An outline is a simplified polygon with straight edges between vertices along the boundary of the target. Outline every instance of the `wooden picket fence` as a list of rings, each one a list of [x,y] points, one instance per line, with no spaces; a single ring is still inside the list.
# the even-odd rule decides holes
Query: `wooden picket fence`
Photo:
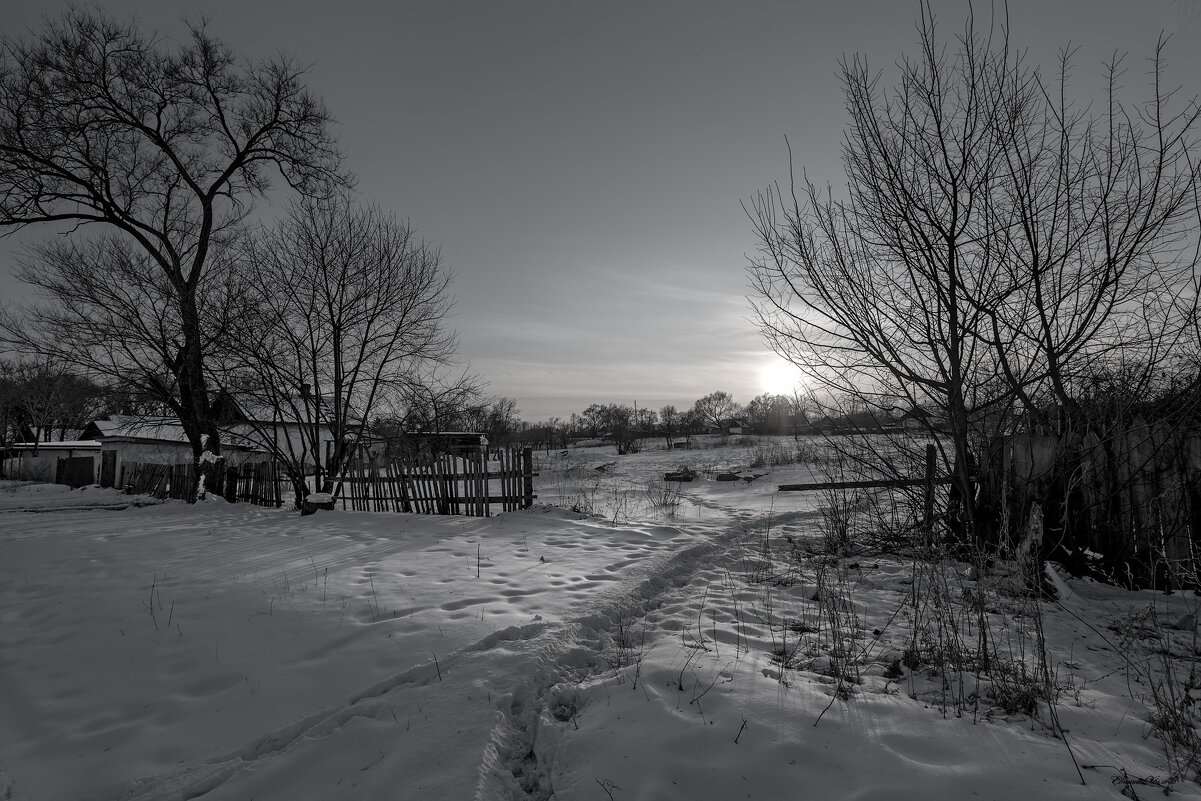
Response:
[[[335,484],[334,498],[344,509],[449,515],[490,516],[493,512],[518,510],[534,505],[532,448],[517,450],[502,449],[458,455],[441,455],[424,463],[370,459],[352,466]],[[217,487],[209,487],[210,491],[224,496],[228,502],[245,502],[277,508],[283,505],[283,469],[272,461],[227,468]],[[120,485],[130,493],[184,499],[197,480],[195,464],[130,463],[123,465]]]
[[[279,508],[283,505],[281,484],[285,478],[279,465],[274,462],[245,463],[238,468],[231,467],[226,469],[223,486],[212,490],[221,494],[230,502],[248,502],[259,506]]]
[[[130,462],[123,465],[120,485],[130,494],[150,495],[157,498],[187,499],[190,488],[194,486],[197,479],[195,465],[190,463],[168,464]]]
[[[249,502],[261,506],[282,507],[281,481],[283,477],[278,465],[272,462],[254,464],[244,464],[237,468],[228,468],[223,475],[216,477],[216,485],[207,488],[210,492],[223,496],[228,502]],[[158,498],[186,499],[198,480],[196,466],[191,463],[172,464],[128,462],[122,466],[120,485],[130,494],[149,495]]]
[[[1102,570],[1118,581],[1141,586],[1171,587],[1167,573],[1190,576],[1190,582],[1201,578],[1201,428],[1137,416],[1127,419],[1112,420],[1080,432],[1041,435],[1023,434],[1004,438],[992,450],[981,471],[981,494],[1001,500],[996,505],[1013,529],[1023,529],[1031,517],[1031,507],[1038,505],[1045,543],[1060,550],[1054,555],[1076,572],[1086,570],[1085,554],[1100,554]]]
[[[518,450],[501,449],[454,456],[443,454],[421,465],[402,461],[370,459],[356,465],[341,477],[335,491],[335,498],[344,508],[359,511],[388,511],[446,515],[489,516],[495,511],[511,511],[532,506],[534,501],[532,448]]]

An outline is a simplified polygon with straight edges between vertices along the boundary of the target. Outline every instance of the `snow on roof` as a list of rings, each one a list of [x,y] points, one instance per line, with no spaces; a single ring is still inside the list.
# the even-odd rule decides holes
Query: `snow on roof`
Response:
[[[315,401],[320,401],[316,405],[326,410],[334,406],[334,396],[310,397],[307,401],[299,396],[280,398],[276,404],[247,393],[225,393],[223,397],[230,402],[247,421],[254,423],[275,423],[283,425],[299,425],[307,422],[305,410],[313,407]],[[356,411],[351,410],[346,421],[350,426],[361,425],[362,420]]]
[[[189,441],[181,425],[172,419],[155,417],[143,417],[128,415],[111,415],[108,419],[96,420],[86,430],[99,440],[116,439],[131,439],[152,440],[179,443],[185,443]]]
[[[54,449],[58,450],[67,449],[98,449],[101,445],[100,441],[92,440],[68,440],[64,441],[26,442],[18,442],[10,444],[8,448],[14,450],[35,449]]]

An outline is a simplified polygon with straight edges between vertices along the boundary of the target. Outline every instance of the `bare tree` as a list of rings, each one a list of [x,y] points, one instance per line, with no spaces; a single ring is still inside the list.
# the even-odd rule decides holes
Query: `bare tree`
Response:
[[[469,408],[480,402],[482,388],[478,378],[464,372],[456,378],[449,378],[436,372],[407,384],[403,389],[400,405],[401,411],[397,419],[397,437],[406,432],[448,432],[473,430],[467,420]]]
[[[15,366],[7,360],[0,360],[0,450],[4,450],[11,444],[24,439],[25,418],[20,406],[21,393],[19,383],[15,375]],[[0,459],[0,478],[5,478],[4,469],[5,459]]]
[[[249,240],[241,264],[249,311],[239,322],[234,338],[240,345],[226,362],[227,387],[278,412],[277,419],[304,420],[304,435],[296,442],[264,427],[255,432],[255,440],[283,460],[302,499],[308,466],[316,467],[318,488],[328,493],[363,439],[366,420],[400,409],[435,367],[448,364],[458,342],[444,324],[452,306],[449,271],[442,265],[439,251],[419,240],[411,227],[375,206],[358,206],[347,192],[327,198],[305,198],[293,203],[283,221]]]
[[[190,28],[189,39],[171,49],[133,23],[121,24],[99,11],[73,9],[29,39],[6,37],[0,43],[0,228],[11,232],[40,222],[73,225],[70,244],[37,248],[23,276],[44,290],[51,304],[33,316],[38,323],[61,322],[81,331],[89,329],[88,317],[114,298],[122,306],[158,305],[138,310],[136,326],[150,326],[127,348],[121,327],[91,327],[96,347],[59,347],[62,329],[33,331],[10,318],[5,326],[9,340],[22,348],[52,354],[90,370],[130,377],[139,390],[150,387],[175,410],[197,458],[206,447],[219,454],[221,437],[212,415],[206,365],[208,333],[202,299],[213,277],[212,263],[231,233],[250,211],[250,201],[269,191],[269,168],[277,168],[290,186],[308,193],[336,178],[340,158],[329,130],[332,121],[323,104],[304,89],[303,68],[283,57],[255,63],[243,61],[202,26]],[[78,285],[67,261],[78,254],[94,267],[115,265],[114,256],[130,257],[134,263],[111,278],[114,287],[99,287],[102,276]],[[107,234],[98,240],[78,242],[93,224]]]
[[[6,367],[7,395],[15,415],[31,431],[34,443],[52,440],[56,431],[61,441],[68,430],[82,429],[106,407],[105,390],[63,365],[47,359],[14,362]]]
[[[791,426],[791,421],[793,406],[792,399],[787,396],[768,393],[764,393],[750,400],[745,409],[747,422],[755,433],[768,434],[778,434],[785,433]]]
[[[1134,108],[1123,106],[1116,91],[1120,60],[1111,63],[1104,113],[1079,112],[1066,96],[1071,54],[1063,54],[1057,85],[1050,85],[1009,46],[1007,29],[994,24],[981,31],[970,18],[954,50],[940,43],[928,6],[922,5],[918,56],[901,62],[898,85],[889,93],[861,55],[840,62],[850,120],[842,146],[848,189],[844,198],[807,181],[765,191],[748,206],[761,251],[750,267],[759,325],[774,350],[798,366],[829,398],[852,398],[864,413],[923,408],[950,433],[938,439],[953,478],[951,518],[959,531],[974,530],[973,467],[982,442],[1051,401],[1070,402],[1072,377],[1096,360],[1134,351],[1141,359],[1170,347],[1192,315],[1196,201],[1196,172],[1188,152],[1198,113],[1195,103],[1169,113],[1170,93],[1162,91],[1159,50],[1151,65],[1152,101]]]
[[[488,408],[486,426],[483,430],[487,433],[490,442],[494,444],[504,444],[509,442],[522,424],[518,416],[520,411],[516,399],[500,396],[492,399]]]
[[[694,405],[694,410],[702,423],[708,423],[719,429],[734,415],[738,413],[738,406],[730,394],[723,391],[718,391],[709,394],[697,400]]]
[[[673,438],[677,433],[679,429],[679,413],[677,409],[674,405],[664,405],[659,411],[660,427],[666,439],[666,445],[669,450],[674,447]]]
[[[173,288],[164,279],[151,258],[125,238],[102,236],[89,239],[56,239],[36,246],[23,258],[17,275],[25,282],[40,289],[52,301],[25,306],[20,317],[3,317],[6,338],[21,348],[80,371],[129,396],[160,405],[181,420],[192,416],[184,402],[191,394],[183,390],[180,360],[183,324]],[[209,278],[197,285],[194,298],[199,349],[208,359],[227,346],[230,322],[244,316],[247,297],[228,268],[227,252],[222,258],[210,257],[206,272]]]

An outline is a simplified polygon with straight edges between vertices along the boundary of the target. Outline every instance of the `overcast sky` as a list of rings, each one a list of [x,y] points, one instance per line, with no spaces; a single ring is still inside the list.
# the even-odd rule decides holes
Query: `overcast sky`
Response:
[[[682,406],[719,389],[744,403],[763,391],[785,392],[793,381],[783,362],[767,351],[751,320],[745,265],[756,244],[739,202],[788,174],[787,136],[797,163],[817,183],[842,183],[839,149],[844,116],[836,59],[859,52],[885,71],[914,47],[917,0],[843,0],[839,2],[353,2],[328,3],[244,0],[112,0],[102,5],[170,38],[183,33],[182,20],[207,16],[211,30],[248,57],[284,51],[311,65],[310,83],[339,121],[338,134],[362,193],[408,221],[440,250],[453,272],[461,355],[497,395],[514,397],[525,420],[565,417],[595,402]],[[1078,46],[1076,81],[1082,99],[1094,99],[1100,63],[1118,50],[1129,51],[1128,84],[1138,84],[1159,32],[1170,33],[1169,78],[1192,95],[1201,92],[1201,17],[1192,2],[1093,0],[1010,0],[1011,39],[1048,68],[1062,45]],[[6,33],[23,30],[67,6],[56,0],[3,0],[0,23]],[[961,29],[968,3],[942,0],[933,4],[947,36]],[[0,241],[0,288],[16,296],[12,256],[20,242]]]

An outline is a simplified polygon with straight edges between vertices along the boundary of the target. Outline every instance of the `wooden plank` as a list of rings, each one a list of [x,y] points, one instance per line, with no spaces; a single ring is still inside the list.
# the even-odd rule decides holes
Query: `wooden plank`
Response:
[[[498,450],[496,454],[498,466],[498,471],[500,474],[499,484],[502,499],[509,494],[509,480],[507,472],[508,461],[507,458],[508,450]],[[501,505],[504,512],[511,511],[507,501],[502,500]]]
[[[389,464],[389,470],[392,470],[393,476],[399,479],[400,501],[400,507],[397,512],[412,512],[413,508],[412,504],[408,498],[408,479],[405,475],[405,471],[396,469],[396,462],[394,461]]]
[[[523,494],[524,498],[523,503],[523,508],[530,508],[533,504],[534,493],[533,490],[533,471],[532,448],[526,447],[522,451]]]
[[[449,480],[457,477],[462,480],[463,472],[452,469],[447,471],[437,470],[431,471],[427,468],[423,468],[422,474],[438,480]],[[519,478],[522,474],[518,468],[514,467],[509,473],[504,473],[500,470],[490,471],[484,476],[492,481],[500,479],[505,475],[513,475]],[[370,477],[346,475],[338,479],[348,484],[354,482],[371,482]],[[539,472],[531,472],[530,477],[537,477]],[[414,468],[402,468],[410,471]]]
[[[932,528],[934,524],[934,488],[937,483],[936,468],[937,450],[935,444],[929,443],[926,449],[924,508],[924,525],[928,535],[932,532]]]
[[[488,473],[488,456],[481,450],[478,454],[473,454],[472,462],[476,462],[476,488],[473,493],[476,497],[476,515],[482,518],[492,518],[488,502],[488,479],[484,478]]]
[[[520,464],[517,452],[512,450],[507,450],[505,471],[506,485],[503,493],[508,499],[506,506],[507,511],[513,511],[519,509],[522,502],[520,495]]]
[[[823,482],[800,484],[788,484],[778,485],[778,491],[800,491],[875,488],[903,488],[924,486],[930,483],[939,485],[953,483],[955,479],[948,477],[944,477],[928,482],[926,478],[916,479],[877,480],[838,482]]]
[[[420,505],[417,512],[427,514],[433,514],[437,513],[436,502],[437,493],[435,476],[437,472],[434,465],[429,465],[418,473]]]
[[[509,499],[507,506],[508,511],[514,511],[521,508],[523,501],[521,495],[521,464],[518,453],[512,449],[506,452],[507,463],[506,468],[507,487],[504,493]]]
[[[455,515],[461,514],[461,507],[460,505],[461,495],[459,491],[460,477],[458,459],[450,454],[445,457],[447,464],[447,470],[454,476],[448,483],[448,493],[449,501],[447,514]]]

